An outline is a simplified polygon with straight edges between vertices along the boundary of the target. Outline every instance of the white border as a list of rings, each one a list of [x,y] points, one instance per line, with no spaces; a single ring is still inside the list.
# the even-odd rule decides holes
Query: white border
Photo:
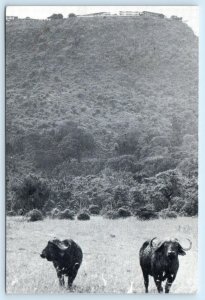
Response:
[[[205,123],[205,96],[205,29],[205,1],[201,0],[195,1],[179,1],[175,0],[155,1],[141,1],[131,0],[127,1],[105,0],[101,1],[93,0],[70,1],[54,0],[35,1],[29,0],[15,0],[11,1],[7,0],[0,0],[0,37],[1,41],[0,46],[0,70],[1,74],[0,79],[0,155],[0,191],[1,199],[0,203],[1,223],[1,234],[0,238],[1,244],[0,251],[0,270],[1,274],[0,279],[0,294],[1,300],[11,296],[14,299],[21,299],[22,297],[28,299],[40,298],[47,299],[63,297],[73,297],[77,300],[83,297],[84,300],[105,298],[110,300],[114,300],[119,298],[128,299],[128,297],[137,297],[141,299],[154,298],[159,297],[159,295],[145,295],[141,294],[135,295],[90,295],[77,295],[73,294],[61,295],[26,295],[28,296],[17,295],[13,296],[5,294],[5,152],[5,78],[5,57],[4,53],[5,39],[4,21],[5,7],[9,5],[82,5],[127,5],[125,6],[131,5],[135,6],[140,5],[182,5],[186,6],[193,5],[199,5],[200,9],[200,50],[199,71],[200,75],[199,94],[199,265],[199,278],[198,293],[195,295],[169,295],[169,299],[178,299],[183,300],[187,299],[192,300],[205,300],[205,202],[203,198],[205,197],[205,186],[204,182],[205,178]],[[167,299],[167,295],[160,295],[161,300]]]

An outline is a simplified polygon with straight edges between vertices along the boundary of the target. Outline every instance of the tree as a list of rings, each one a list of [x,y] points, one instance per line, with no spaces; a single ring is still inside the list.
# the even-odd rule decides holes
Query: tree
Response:
[[[138,152],[139,148],[138,150],[139,142],[140,132],[136,131],[131,131],[119,136],[116,142],[116,143],[118,146],[116,149],[119,155],[129,154],[133,154],[137,152]]]
[[[70,18],[75,17],[76,17],[76,14],[72,13],[71,12],[68,16],[69,18],[72,17]]]
[[[180,181],[178,172],[175,170],[167,170],[169,171],[162,172],[157,175],[156,176],[156,184],[155,190],[159,191],[166,199],[167,201],[167,208],[170,208],[172,198],[176,196],[180,196],[182,192],[182,185]]]
[[[52,15],[47,18],[49,19],[63,19],[63,15],[61,14],[54,14],[56,13],[52,14]]]
[[[23,209],[24,213],[34,209],[37,209],[41,210],[48,199],[49,199],[50,189],[47,184],[44,180],[36,176],[32,175],[28,175],[28,176],[24,178],[24,180],[17,185],[13,187],[13,189],[15,196],[14,210],[16,211],[20,209]]]
[[[183,134],[182,133],[182,117],[181,117],[177,115],[173,115],[171,122],[172,130],[171,144],[174,146],[178,146],[181,145],[182,141]]]
[[[75,158],[80,162],[84,154],[85,155],[91,153],[91,154],[95,151],[95,147],[96,145],[93,136],[84,129],[79,127],[75,127],[69,134],[65,136],[59,144],[58,147],[63,159],[71,160],[69,159],[71,158]]]

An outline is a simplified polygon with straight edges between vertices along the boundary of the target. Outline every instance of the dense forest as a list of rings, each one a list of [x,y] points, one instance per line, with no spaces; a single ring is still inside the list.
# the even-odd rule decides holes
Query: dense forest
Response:
[[[150,218],[159,216],[174,217],[178,215],[193,216],[198,212],[197,182],[198,178],[197,156],[198,130],[198,39],[188,25],[179,20],[144,16],[128,17],[113,17],[90,18],[76,17],[59,20],[17,20],[6,23],[6,160],[7,214],[25,214],[34,209],[38,209],[44,215],[58,214],[66,209],[75,214],[84,211],[98,213],[110,217],[133,215]]]

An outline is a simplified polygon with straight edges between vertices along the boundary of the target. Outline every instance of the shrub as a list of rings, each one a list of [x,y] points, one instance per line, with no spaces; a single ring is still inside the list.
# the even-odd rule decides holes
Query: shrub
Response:
[[[70,158],[76,158],[80,163],[83,155],[85,155],[94,153],[95,149],[95,142],[94,138],[91,133],[85,130],[85,129],[78,126],[73,126],[67,129],[67,134],[65,134],[58,145],[60,155],[61,155],[64,160],[70,160]]]
[[[74,220],[74,212],[68,209],[64,209],[66,210],[59,212],[58,217],[60,219],[65,219]]]
[[[50,200],[46,201],[42,209],[43,214],[50,214],[48,213],[52,211],[51,210],[55,207],[55,202],[54,201],[49,199]]]
[[[14,154],[23,154],[25,149],[25,137],[22,135],[17,135],[19,136],[13,139],[9,142],[7,142],[6,147],[6,151],[9,155],[9,153],[13,155]]]
[[[90,205],[89,207],[89,211],[90,213],[95,215],[99,215],[100,211],[100,207],[97,205]]]
[[[90,216],[88,212],[84,211],[82,212],[80,212],[77,217],[78,220],[90,220]]]
[[[32,221],[30,222],[36,221],[43,220],[43,215],[41,211],[37,209],[35,209],[31,210],[31,211],[27,213],[28,221]]]
[[[167,215],[168,218],[177,218],[177,213],[173,211],[168,211],[166,215]]]
[[[72,13],[71,12],[68,16],[69,18],[72,17],[70,18],[75,17],[76,17],[76,14]]]
[[[137,151],[139,146],[139,142],[140,132],[135,130],[136,131],[129,131],[126,133],[122,135],[117,138],[116,142],[118,145],[118,146],[117,150],[119,155],[129,154],[133,154]]]
[[[145,195],[144,191],[139,189],[139,187],[132,187],[129,191],[129,195],[131,207],[133,211],[134,211],[139,208],[143,206],[144,204],[145,206],[145,200],[146,202]]]
[[[188,216],[194,216],[198,214],[198,202],[196,198],[196,200],[192,199],[188,201],[183,205],[183,206],[180,211],[180,213]]]
[[[152,176],[158,173],[163,172],[176,167],[176,165],[172,159],[168,155],[167,157],[163,155],[154,155],[156,156],[151,156],[146,158],[143,162],[144,164],[144,171],[150,176]],[[158,150],[157,152],[159,152]]]
[[[25,213],[33,209],[36,209],[41,210],[46,202],[49,198],[50,189],[49,188],[44,180],[36,176],[30,175],[29,175],[19,184],[13,187],[13,189],[15,196],[14,210],[16,211],[20,209],[23,209],[24,213]]]
[[[134,156],[130,155],[123,155],[121,156],[108,159],[107,164],[106,162],[106,167],[118,172],[121,171],[125,171],[134,173],[135,171],[136,173],[136,168],[134,158]]]
[[[21,216],[25,214],[25,213],[24,209],[20,209],[17,211],[17,215],[21,215]]]
[[[175,213],[179,213],[183,206],[184,206],[185,202],[185,200],[180,197],[173,197],[171,201],[172,201],[171,207],[170,208],[171,210],[177,212]]]
[[[45,170],[48,172],[49,172],[55,168],[62,160],[62,159],[58,152],[54,153],[54,151],[50,150],[48,148],[44,150],[36,150],[35,155],[34,153],[35,162],[35,166],[40,169]],[[42,144],[43,146],[43,143]]]
[[[118,213],[119,217],[123,217],[124,218],[131,216],[131,212],[127,209],[122,207],[118,209]]]
[[[105,212],[104,217],[110,219],[118,219],[119,217],[118,211],[112,210],[108,210],[110,211]]]
[[[139,219],[144,220],[157,219],[158,217],[158,212],[157,214],[154,210],[150,209],[146,208],[148,207],[143,207],[141,208],[136,211],[136,215]]]
[[[51,218],[54,218],[52,219],[57,218],[58,218],[58,216],[60,212],[61,211],[57,208],[54,208],[51,212],[50,216],[51,214]]]
[[[164,219],[169,218],[177,218],[177,213],[174,211],[166,209],[162,210],[159,214],[160,217]]]
[[[116,207],[120,208],[122,206],[126,205],[129,199],[128,194],[128,187],[123,185],[119,185],[114,188],[114,202],[116,206]]]
[[[52,15],[47,18],[49,19],[53,19],[55,20],[59,19],[63,19],[63,15],[61,14],[54,14],[56,13],[52,14]]]
[[[8,211],[7,214],[7,216],[15,216],[17,214],[15,212],[11,210],[12,211]]]

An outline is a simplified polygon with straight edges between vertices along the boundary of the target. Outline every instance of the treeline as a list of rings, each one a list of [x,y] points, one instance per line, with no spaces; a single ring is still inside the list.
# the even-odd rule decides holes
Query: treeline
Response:
[[[188,178],[184,176],[176,169],[161,172],[152,177],[145,177],[127,172],[115,172],[106,167],[99,175],[78,176],[74,176],[59,180],[45,179],[40,178],[34,175],[29,175],[21,182],[16,183],[12,187],[12,195],[9,202],[7,200],[7,210],[14,213],[24,215],[35,208],[41,210],[44,215],[50,215],[53,209],[58,209],[61,211],[68,209],[72,211],[76,214],[83,210],[88,210],[93,205],[99,207],[99,213],[103,215],[112,212],[114,213],[122,208],[129,211],[130,215],[137,215],[141,213],[141,209],[148,211],[160,213],[165,212],[173,212],[177,215],[192,216],[197,215],[198,210],[197,187],[197,176],[192,176]],[[151,213],[150,218],[155,215]]]

